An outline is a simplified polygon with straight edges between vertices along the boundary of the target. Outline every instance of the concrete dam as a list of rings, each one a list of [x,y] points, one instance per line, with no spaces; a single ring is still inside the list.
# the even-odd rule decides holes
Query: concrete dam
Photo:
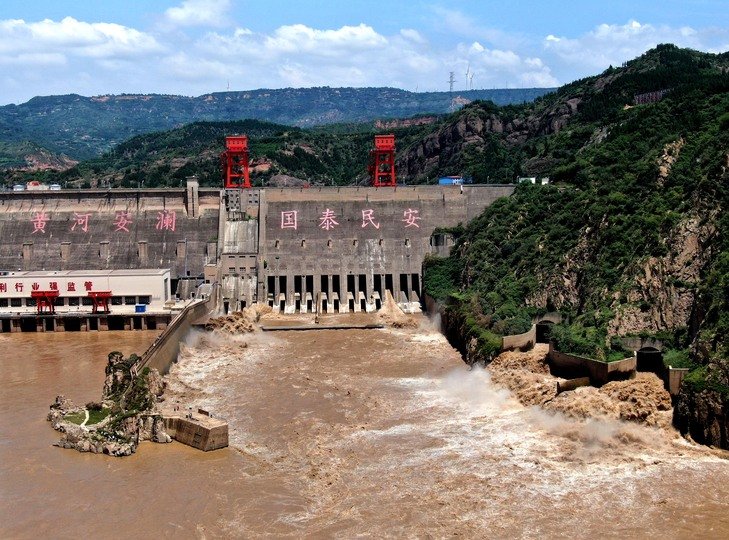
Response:
[[[433,235],[435,230],[467,223],[499,198],[513,194],[514,185],[277,188],[229,189],[201,188],[191,179],[185,188],[0,192],[0,276],[26,271],[39,275],[64,271],[144,269],[170,269],[172,295],[182,300],[194,297],[201,284],[219,283],[219,304],[227,313],[263,301],[283,313],[373,311],[379,308],[388,290],[400,305],[420,304],[423,260],[429,253],[447,255],[450,241],[447,234]]]

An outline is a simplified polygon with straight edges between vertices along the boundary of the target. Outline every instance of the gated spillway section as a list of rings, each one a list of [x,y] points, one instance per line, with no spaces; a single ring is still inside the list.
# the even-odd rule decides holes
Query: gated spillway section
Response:
[[[435,229],[465,224],[496,200],[513,192],[513,185],[470,186],[403,186],[382,188],[360,187],[241,190],[227,193],[227,217],[222,227],[224,231],[221,262],[224,302],[239,307],[255,302],[264,302],[280,312],[344,312],[378,310],[388,290],[400,305],[406,308],[419,306],[422,287],[422,264],[427,253],[442,253],[442,243],[431,238]]]
[[[51,273],[66,270],[170,269],[172,294],[183,301],[193,297],[203,283],[220,283],[218,305],[228,312],[255,303],[267,303],[282,313],[372,311],[378,309],[389,292],[404,307],[419,305],[422,286],[422,262],[428,253],[447,254],[447,242],[432,235],[437,228],[466,224],[496,200],[513,192],[514,185],[355,187],[228,189],[201,188],[191,179],[185,188],[0,192],[0,272],[34,271]],[[3,307],[3,293],[0,289],[0,317],[12,312],[12,306]]]

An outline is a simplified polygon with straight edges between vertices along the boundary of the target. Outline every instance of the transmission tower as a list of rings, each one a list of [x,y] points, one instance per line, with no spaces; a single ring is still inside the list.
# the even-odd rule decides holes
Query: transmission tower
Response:
[[[453,92],[454,84],[456,81],[455,76],[455,72],[451,71],[449,73],[449,83],[450,93],[452,93]]]

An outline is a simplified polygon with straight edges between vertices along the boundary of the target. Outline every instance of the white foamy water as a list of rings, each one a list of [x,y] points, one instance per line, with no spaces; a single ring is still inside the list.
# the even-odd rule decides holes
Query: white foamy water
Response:
[[[184,389],[185,397],[212,407],[231,422],[231,443],[243,454],[262,461],[263,475],[289,486],[302,497],[294,511],[280,515],[279,520],[304,533],[419,535],[535,535],[604,536],[637,535],[658,530],[678,536],[701,531],[729,531],[726,499],[729,494],[729,463],[711,452],[680,439],[675,432],[607,419],[579,420],[535,407],[523,407],[509,391],[494,384],[487,370],[467,368],[440,335],[422,330],[289,332],[245,337],[213,347],[194,348],[186,352],[170,378],[172,389],[190,387],[205,373],[205,389],[196,394]],[[706,524],[671,519],[676,512],[699,508],[711,516]]]

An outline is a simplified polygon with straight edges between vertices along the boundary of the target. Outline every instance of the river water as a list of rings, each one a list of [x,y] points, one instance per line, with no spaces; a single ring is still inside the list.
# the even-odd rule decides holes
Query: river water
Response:
[[[58,437],[45,420],[48,406],[59,392],[80,403],[100,398],[107,351],[141,352],[157,335],[153,332],[0,335],[0,538],[152,537],[200,538],[273,536],[508,537],[729,537],[729,461],[719,454],[676,438],[676,432],[606,421],[579,421],[521,405],[508,392],[492,383],[488,371],[468,369],[439,333],[426,327],[416,329],[342,330],[259,333],[226,338],[200,334],[192,335],[170,375],[167,399],[211,410],[230,421],[230,448],[206,454],[178,444],[143,443],[134,456],[123,458],[84,454],[51,446]]]

